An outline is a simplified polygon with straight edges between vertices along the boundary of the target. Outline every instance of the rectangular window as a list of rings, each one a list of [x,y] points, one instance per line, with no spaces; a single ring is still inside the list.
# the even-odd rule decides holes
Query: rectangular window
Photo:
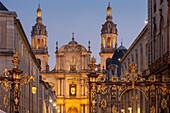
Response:
[[[25,45],[21,44],[21,54],[22,58],[24,54],[24,46]]]
[[[156,2],[154,5],[154,14],[156,11]]]

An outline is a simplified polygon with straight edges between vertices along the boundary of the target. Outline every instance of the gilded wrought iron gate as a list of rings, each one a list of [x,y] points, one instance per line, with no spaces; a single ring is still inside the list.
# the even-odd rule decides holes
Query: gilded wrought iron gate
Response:
[[[109,77],[105,74],[98,74],[95,70],[96,66],[94,57],[91,61],[92,62],[89,66],[91,70],[88,76],[89,80],[89,102],[90,106],[89,111],[91,113],[170,113],[170,77],[168,76],[162,76],[158,78],[156,75],[146,76],[148,77],[143,77],[141,73],[140,72],[136,72],[136,64],[131,64],[129,65],[130,69],[130,73],[126,72],[121,78],[118,77],[113,75]]]

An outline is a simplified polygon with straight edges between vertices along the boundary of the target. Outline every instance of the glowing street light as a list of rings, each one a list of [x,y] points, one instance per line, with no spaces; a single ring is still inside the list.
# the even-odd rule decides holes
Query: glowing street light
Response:
[[[48,101],[51,103],[54,101],[51,99]]]
[[[36,94],[36,86],[34,84],[32,87],[32,93],[35,94]]]
[[[54,108],[56,105],[56,103],[53,103]]]

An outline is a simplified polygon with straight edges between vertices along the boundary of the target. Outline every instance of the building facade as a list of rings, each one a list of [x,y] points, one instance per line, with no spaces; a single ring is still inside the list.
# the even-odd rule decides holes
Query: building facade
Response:
[[[13,62],[12,64],[13,54],[18,50],[20,63],[18,67],[18,68],[23,71],[22,75],[26,74],[31,75],[35,77],[35,81],[32,81],[24,86],[21,87],[19,110],[22,113],[39,113],[39,105],[38,101],[39,95],[38,90],[36,94],[32,94],[32,93],[31,89],[33,85],[36,85],[37,89],[39,89],[39,71],[40,67],[31,49],[31,47],[23,29],[22,25],[19,19],[17,19],[17,15],[14,11],[9,11],[0,1],[0,69],[1,75],[4,71],[4,69],[8,69],[9,70],[13,69]],[[0,101],[0,109],[8,113],[10,112],[10,104],[11,104],[9,92],[5,93],[1,86]],[[7,100],[8,97],[8,102]]]
[[[160,82],[164,82],[165,80],[165,78],[170,78],[170,46],[169,48],[170,42],[170,27],[169,23],[170,19],[170,9],[169,5],[170,1],[168,0],[148,0],[148,19],[149,25],[148,29],[149,35],[148,55],[149,67],[150,72],[150,76],[155,75],[158,81]],[[162,112],[160,113],[166,113],[170,112],[170,108],[169,104],[163,106],[163,103],[169,103],[170,101],[170,95],[166,93],[159,96],[153,96],[153,101],[151,104],[155,110],[156,113]],[[157,95],[160,93],[158,92],[157,91],[155,95]],[[169,87],[167,84],[166,87]]]
[[[125,73],[130,71],[130,64],[135,63],[137,67],[136,68],[136,73],[139,72],[140,72],[143,77],[146,76],[148,76],[148,40],[148,24],[147,24],[140,33],[130,47],[126,53],[121,60],[122,70],[122,74],[121,78],[127,77],[125,75]],[[121,100],[121,102],[122,110],[126,113],[130,110],[129,107],[131,107],[131,111],[134,113],[147,113],[148,111],[146,97],[144,93],[138,88],[135,88],[128,91],[122,95]]]
[[[57,41],[56,48],[56,65],[53,70],[46,73],[45,72],[41,72],[42,78],[46,81],[50,83],[50,84],[56,92],[57,97],[56,99],[57,107],[60,112],[61,113],[88,113],[88,94],[87,81],[88,65],[90,61],[90,57],[91,53],[90,48],[90,44],[88,50],[83,46],[77,43],[74,38],[74,34],[73,33],[72,39],[68,44],[61,46],[58,50],[58,43]]]
[[[170,75],[170,69],[169,65],[170,61],[170,52],[169,54],[170,49],[169,44],[170,46],[170,37],[169,32],[170,24],[169,26],[170,17],[170,13],[169,0],[148,0],[148,11],[149,29],[149,52],[149,64],[150,72],[151,74],[155,74],[159,76],[166,75]]]
[[[52,88],[48,82],[45,82],[43,81],[41,75],[40,77],[40,85],[39,92],[40,90],[39,95],[39,104],[40,108],[38,109],[40,109],[39,113],[58,113],[60,112],[57,107],[56,104],[56,96],[55,91],[52,90]]]
[[[143,29],[129,48],[127,52],[121,60],[122,67],[122,71],[129,71],[129,65],[130,63],[134,63],[137,64],[137,70],[144,74],[147,74],[148,73],[147,69],[148,71],[148,23]]]

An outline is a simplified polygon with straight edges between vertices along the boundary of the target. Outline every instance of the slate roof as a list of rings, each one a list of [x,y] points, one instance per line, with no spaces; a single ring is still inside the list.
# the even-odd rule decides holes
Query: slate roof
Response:
[[[3,11],[10,11],[3,5],[0,1],[0,10]]]
[[[112,58],[110,62],[110,64],[116,64],[118,66],[117,73],[119,77],[121,74],[121,65],[120,61],[125,54],[126,54],[127,50],[122,44],[119,48],[117,48],[113,56],[112,57]]]

